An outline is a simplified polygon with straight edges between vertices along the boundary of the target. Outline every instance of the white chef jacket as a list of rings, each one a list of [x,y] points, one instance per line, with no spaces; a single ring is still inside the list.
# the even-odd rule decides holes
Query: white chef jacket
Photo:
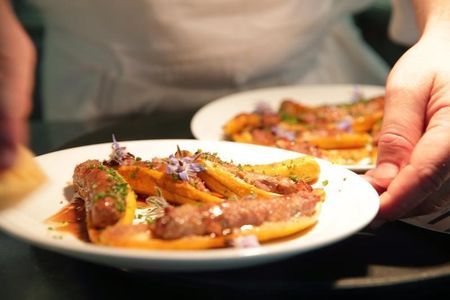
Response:
[[[389,68],[364,42],[350,21],[349,14],[366,7],[372,0],[131,0],[32,0],[43,14],[45,25],[44,55],[42,64],[44,117],[49,120],[92,120],[132,113],[148,112],[158,108],[168,110],[198,107],[218,97],[238,91],[262,87],[308,83],[340,83],[383,84]]]

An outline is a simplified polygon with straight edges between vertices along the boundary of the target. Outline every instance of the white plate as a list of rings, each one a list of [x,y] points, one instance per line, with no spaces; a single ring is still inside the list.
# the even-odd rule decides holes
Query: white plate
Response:
[[[244,112],[253,112],[258,102],[264,101],[269,104],[274,110],[278,110],[281,101],[286,98],[291,98],[309,105],[336,104],[350,102],[355,92],[355,87],[366,97],[372,97],[384,94],[384,87],[379,86],[359,85],[300,85],[296,86],[290,86],[260,89],[234,94],[220,98],[202,107],[194,116],[191,121],[191,131],[195,138],[202,140],[223,140],[223,125],[229,120],[238,114]],[[363,172],[373,167],[373,165],[350,165],[345,167],[358,172]]]
[[[110,152],[110,144],[99,144],[59,151],[36,157],[39,163],[49,177],[50,181],[14,207],[0,212],[0,228],[18,238],[37,246],[89,261],[120,268],[152,270],[187,270],[194,271],[212,269],[226,269],[266,263],[312,250],[341,240],[366,226],[376,215],[379,205],[378,195],[371,185],[354,173],[342,167],[332,165],[327,162],[318,160],[322,169],[318,187],[327,179],[328,183],[324,188],[327,194],[318,224],[302,236],[272,243],[256,248],[246,249],[225,249],[194,251],[171,251],[126,249],[98,246],[80,241],[69,234],[65,235],[49,230],[43,221],[61,209],[67,202],[64,195],[64,189],[68,187],[75,165],[89,159],[106,159]],[[193,151],[200,149],[211,152],[217,152],[222,159],[239,163],[267,163],[299,156],[301,154],[273,148],[228,142],[185,140],[150,140],[121,142],[131,152],[141,157],[150,159],[155,156],[166,156],[176,151],[176,146]]]

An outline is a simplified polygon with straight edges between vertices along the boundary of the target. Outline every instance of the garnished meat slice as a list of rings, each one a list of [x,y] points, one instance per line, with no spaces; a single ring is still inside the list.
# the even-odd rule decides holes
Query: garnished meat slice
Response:
[[[125,210],[127,191],[127,183],[112,169],[103,165],[99,160],[89,160],[76,166],[73,177],[73,181],[75,190],[86,203],[86,211],[92,227],[99,228],[103,228],[107,226],[115,224],[123,215]]]
[[[297,193],[265,200],[257,199],[244,199],[224,202],[220,204],[206,204],[201,206],[188,204],[177,207],[171,207],[167,208],[164,216],[158,219],[152,228],[152,232],[155,238],[166,239],[176,239],[189,236],[222,236],[230,234],[235,230],[239,229],[243,226],[258,226],[266,222],[278,222],[287,221],[292,218],[302,216],[309,216],[315,213],[316,205],[322,199],[317,195],[311,192],[301,191]]]

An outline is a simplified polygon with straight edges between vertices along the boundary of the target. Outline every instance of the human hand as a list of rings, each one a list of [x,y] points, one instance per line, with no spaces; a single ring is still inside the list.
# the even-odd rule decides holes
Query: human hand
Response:
[[[386,86],[386,94],[385,113],[382,128],[378,142],[379,155],[376,168],[366,173],[366,177],[381,194],[381,205],[378,217],[381,222],[395,220],[399,218],[429,213],[450,205],[450,62],[448,58],[450,51],[450,31],[446,30],[438,31],[436,30],[422,36],[418,43],[405,53],[396,64],[389,75]]]
[[[17,146],[20,142],[26,144],[28,139],[28,130],[27,119],[30,113],[32,104],[32,94],[34,78],[34,70],[36,57],[34,45],[16,18],[8,0],[0,0],[0,171],[4,170],[11,166],[15,159]]]

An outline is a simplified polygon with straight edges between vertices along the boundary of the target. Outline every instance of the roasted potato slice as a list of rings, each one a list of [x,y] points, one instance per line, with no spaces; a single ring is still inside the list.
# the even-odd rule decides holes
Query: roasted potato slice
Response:
[[[279,162],[269,164],[247,165],[241,165],[242,169],[246,171],[264,174],[269,175],[277,175],[297,178],[311,184],[316,182],[319,176],[320,172],[320,167],[315,158],[310,156],[302,156],[294,159],[290,159]]]
[[[243,130],[250,127],[252,128],[259,127],[261,123],[261,118],[259,115],[250,113],[243,113],[238,115],[229,121],[223,126],[224,134],[228,136],[231,136],[242,131]]]
[[[279,196],[278,194],[266,191],[248,183],[234,174],[222,164],[218,162],[208,161],[210,160],[204,160],[205,170],[201,176],[207,182],[213,181],[219,184],[216,192],[222,192],[226,191],[229,195],[235,195],[241,197],[252,195],[257,197],[266,198]],[[213,186],[209,187],[213,189],[217,187]]]
[[[334,135],[322,136],[313,136],[308,138],[308,142],[312,144],[317,146],[322,149],[345,149],[358,148],[365,147],[371,140],[370,134],[365,133],[339,133]]]

